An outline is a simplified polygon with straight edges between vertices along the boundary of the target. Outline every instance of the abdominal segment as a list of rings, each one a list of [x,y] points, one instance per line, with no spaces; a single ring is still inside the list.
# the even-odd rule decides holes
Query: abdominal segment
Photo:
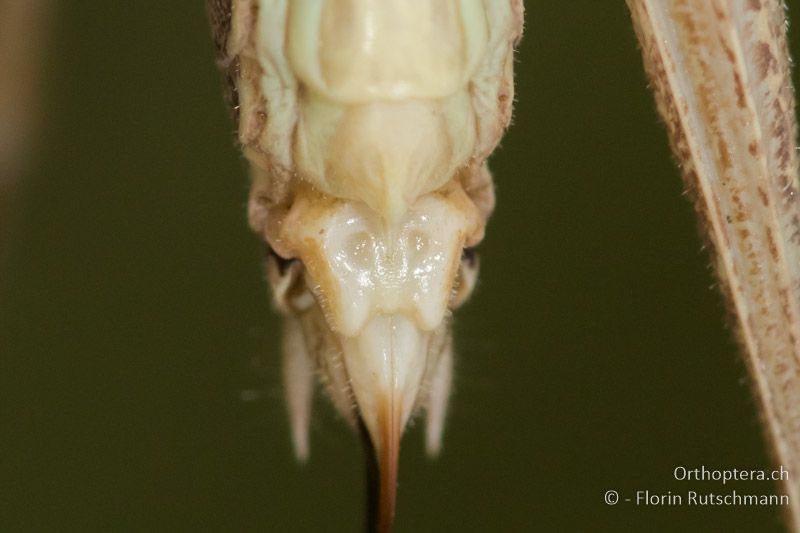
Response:
[[[474,115],[467,90],[460,90],[446,98],[437,100],[409,99],[398,101],[381,101],[344,105],[331,102],[316,94],[305,94],[300,97],[301,109],[297,125],[294,146],[294,160],[299,174],[321,191],[336,197],[360,201],[391,223],[396,223],[419,197],[439,189],[452,179],[459,169],[467,165],[475,146],[476,136]]]

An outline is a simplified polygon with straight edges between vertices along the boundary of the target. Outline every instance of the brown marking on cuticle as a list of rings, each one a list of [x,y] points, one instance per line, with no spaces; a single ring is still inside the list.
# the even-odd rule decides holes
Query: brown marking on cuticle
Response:
[[[769,206],[769,197],[766,192],[763,188],[759,186],[757,189],[758,194],[761,201],[764,206],[767,207]]]
[[[687,41],[691,46],[695,46],[699,43],[699,39],[696,25],[689,11],[684,13],[675,13],[676,22],[682,26],[688,35]]]
[[[745,92],[742,80],[740,75],[738,71],[734,70],[735,91],[737,98],[737,106],[743,109],[746,107]]]
[[[781,287],[778,291],[781,308],[783,315],[788,319],[786,323],[791,323],[791,307],[789,299],[789,293],[786,287]],[[792,344],[794,344],[794,339],[792,339]]]
[[[720,36],[720,44],[727,58],[731,63],[735,63],[735,56],[732,49],[730,47],[722,36]]]
[[[795,230],[790,237],[790,241],[797,244],[800,244],[800,217],[795,214],[791,220],[791,225]]]
[[[791,156],[792,144],[791,139],[788,138],[788,131],[784,121],[780,121],[773,130],[774,137],[778,139],[780,143],[775,154],[778,160],[779,169],[783,171],[787,169]]]
[[[734,192],[731,197],[731,200],[734,206],[735,218],[736,222],[743,222],[748,219],[746,207],[740,196],[738,192]]]
[[[776,58],[774,56],[768,43],[761,41],[756,46],[756,63],[758,70],[759,77],[762,79],[766,78],[770,71],[776,71],[778,66]]]
[[[717,19],[721,21],[726,20],[727,16],[723,9],[716,3],[712,1],[712,8]]]
[[[772,229],[770,227],[766,227],[766,233],[768,244],[769,251],[771,256],[776,263],[779,259],[777,246],[774,237]]]
[[[754,11],[758,11],[762,8],[761,1],[759,0],[748,0],[747,4],[747,8],[750,10]]]
[[[737,104],[739,108],[746,108],[745,91],[741,77],[736,67],[736,58],[734,52],[725,40],[720,36],[720,44],[728,60],[734,67],[733,71],[735,92],[737,97]]]
[[[721,138],[720,138],[718,142],[718,147],[720,163],[725,171],[726,170],[731,168],[732,164],[730,156],[726,142]]]
[[[748,148],[749,153],[754,157],[757,157],[759,152],[758,147],[759,149],[759,145],[757,140],[754,140],[749,143]]]

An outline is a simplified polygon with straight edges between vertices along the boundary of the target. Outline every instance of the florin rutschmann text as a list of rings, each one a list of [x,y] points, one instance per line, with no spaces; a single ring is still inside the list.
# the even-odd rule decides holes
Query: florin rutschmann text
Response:
[[[671,491],[657,493],[646,490],[640,490],[635,493],[635,498],[626,498],[625,501],[631,501],[638,506],[772,506],[786,506],[790,503],[787,494],[764,494],[742,493],[735,490],[719,493],[690,490],[683,494],[678,494]]]

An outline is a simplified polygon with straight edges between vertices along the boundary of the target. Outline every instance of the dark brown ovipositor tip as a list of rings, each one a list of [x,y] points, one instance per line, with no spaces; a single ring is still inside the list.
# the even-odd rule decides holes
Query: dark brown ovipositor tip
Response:
[[[360,419],[358,425],[364,449],[366,468],[366,501],[365,532],[370,533],[391,533],[395,519],[399,455],[399,445],[401,433],[399,412],[395,413],[392,402],[384,403],[383,415],[380,422],[380,437],[374,442],[364,422]]]
[[[383,436],[378,455],[380,470],[380,500],[378,522],[378,533],[391,533],[395,515],[398,471],[400,430],[399,425],[399,417],[395,414],[390,401],[384,410],[385,416],[381,423]]]

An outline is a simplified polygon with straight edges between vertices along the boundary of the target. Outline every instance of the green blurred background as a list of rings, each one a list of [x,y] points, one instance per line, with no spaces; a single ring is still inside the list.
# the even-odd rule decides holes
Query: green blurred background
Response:
[[[261,268],[262,247],[246,226],[247,167],[234,146],[202,2],[87,1],[58,4],[52,17],[41,142],[24,183],[0,312],[0,525],[3,530],[160,530],[359,531],[362,521],[362,460],[358,441],[322,398],[315,405],[310,463],[299,467],[292,458],[280,383],[278,318],[271,310]],[[645,80],[624,2],[553,1],[527,2],[527,25],[517,64],[517,102],[514,124],[493,159],[499,204],[480,249],[483,273],[475,297],[456,315],[457,373],[442,457],[433,463],[424,457],[420,423],[406,433],[402,454],[397,531],[782,531],[780,508],[650,508],[603,504],[604,491],[615,488],[628,498],[637,490],[774,492],[772,483],[676,482],[671,475],[674,467],[763,468],[769,465],[755,404],[704,253]],[[800,56],[800,33],[792,26],[794,57]],[[789,12],[800,16],[796,0]]]

